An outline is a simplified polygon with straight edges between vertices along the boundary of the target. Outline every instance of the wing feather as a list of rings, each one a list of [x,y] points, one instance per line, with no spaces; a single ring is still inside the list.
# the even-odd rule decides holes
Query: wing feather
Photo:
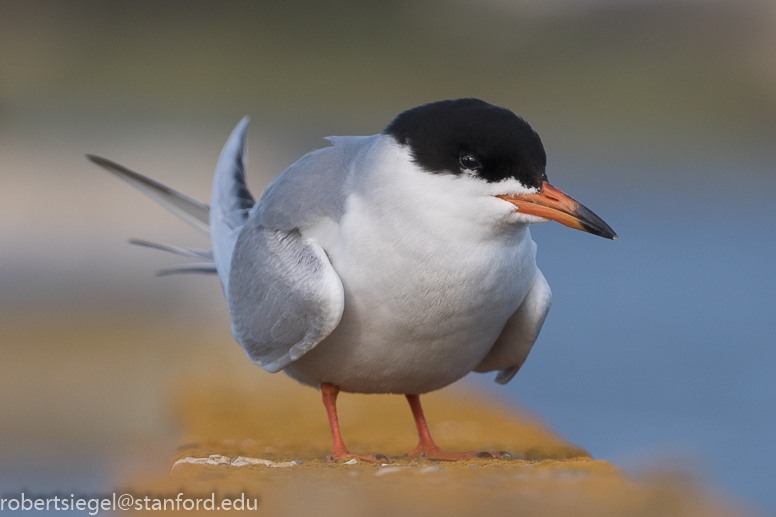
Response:
[[[508,383],[518,371],[526,359],[539,334],[551,306],[551,290],[543,274],[537,269],[533,284],[522,303],[506,323],[499,337],[487,355],[474,371],[481,372],[500,370],[494,381],[502,385]]]
[[[341,318],[344,306],[344,290],[340,279],[322,248],[312,240],[304,238],[296,229],[289,231],[269,229],[257,225],[244,227],[235,245],[228,287],[227,300],[232,321],[232,332],[250,359],[271,373],[278,372],[313,348],[336,328]]]
[[[249,119],[245,116],[233,130],[223,148],[217,164],[212,188],[210,218],[210,234],[214,257],[224,290],[228,292],[228,282],[233,250],[240,232],[247,220],[251,208],[255,205],[255,201],[247,186],[245,175],[247,163],[247,151],[246,138]]]

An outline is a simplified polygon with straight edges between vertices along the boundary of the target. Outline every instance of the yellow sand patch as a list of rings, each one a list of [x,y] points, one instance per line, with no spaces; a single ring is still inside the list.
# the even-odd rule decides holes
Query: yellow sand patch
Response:
[[[568,443],[526,415],[454,387],[423,397],[426,414],[440,447],[450,450],[493,449],[510,451],[516,460],[476,460],[452,463],[394,458],[390,465],[327,463],[325,459],[331,450],[331,439],[319,392],[298,385],[281,376],[231,377],[223,371],[185,382],[178,391],[177,413],[185,433],[180,450],[170,459],[171,472],[164,477],[138,480],[127,489],[134,494],[156,499],[173,499],[180,493],[189,500],[214,498],[217,507],[222,498],[246,500],[264,515],[379,515],[468,515],[491,514],[545,516],[553,515],[572,516],[726,516],[735,514],[710,500],[690,484],[670,480],[636,481],[629,479],[606,461],[594,460],[584,451]],[[411,416],[403,397],[341,394],[339,407],[344,439],[355,454],[381,453],[398,457],[417,443]],[[198,513],[181,509],[182,514]]]

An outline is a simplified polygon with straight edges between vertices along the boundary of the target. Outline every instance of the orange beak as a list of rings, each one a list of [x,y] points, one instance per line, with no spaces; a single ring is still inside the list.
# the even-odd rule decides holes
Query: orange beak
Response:
[[[544,181],[539,192],[531,194],[503,195],[495,196],[500,199],[512,203],[519,212],[556,221],[568,227],[580,230],[613,240],[617,238],[617,234],[601,219],[583,205],[545,181]]]

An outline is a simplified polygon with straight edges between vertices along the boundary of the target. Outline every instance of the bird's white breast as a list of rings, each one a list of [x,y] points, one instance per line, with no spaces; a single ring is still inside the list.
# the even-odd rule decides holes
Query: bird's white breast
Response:
[[[301,231],[324,247],[345,289],[345,309],[340,323],[331,335],[286,369],[287,374],[312,386],[328,381],[346,391],[365,392],[422,393],[438,389],[465,376],[482,360],[498,337],[504,325],[525,297],[535,273],[535,246],[526,225],[509,220],[513,209],[490,193],[493,187],[468,177],[432,174],[419,170],[394,142],[381,142],[367,156],[370,168],[358,171],[341,220],[324,219]]]

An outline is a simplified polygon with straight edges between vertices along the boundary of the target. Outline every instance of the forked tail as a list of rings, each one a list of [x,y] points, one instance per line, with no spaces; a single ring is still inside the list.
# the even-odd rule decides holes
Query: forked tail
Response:
[[[124,180],[148,196],[198,230],[208,235],[210,234],[209,221],[209,206],[187,196],[152,179],[130,170],[114,162],[98,156],[88,154],[87,158]],[[183,248],[136,239],[130,239],[129,243],[161,250],[196,259],[201,262],[176,265],[156,271],[159,276],[186,273],[213,274],[217,273],[216,265],[211,251],[207,251]]]
[[[131,238],[130,243],[161,250],[198,260],[198,262],[178,265],[156,271],[159,276],[184,273],[219,274],[225,290],[228,282],[231,257],[237,237],[242,228],[255,201],[247,186],[245,179],[246,155],[246,136],[248,117],[244,117],[233,130],[222,151],[216,168],[211,199],[212,208],[205,204],[156,181],[102,157],[88,154],[89,159],[133,186],[198,230],[208,235],[211,239],[212,251],[191,249]]]

